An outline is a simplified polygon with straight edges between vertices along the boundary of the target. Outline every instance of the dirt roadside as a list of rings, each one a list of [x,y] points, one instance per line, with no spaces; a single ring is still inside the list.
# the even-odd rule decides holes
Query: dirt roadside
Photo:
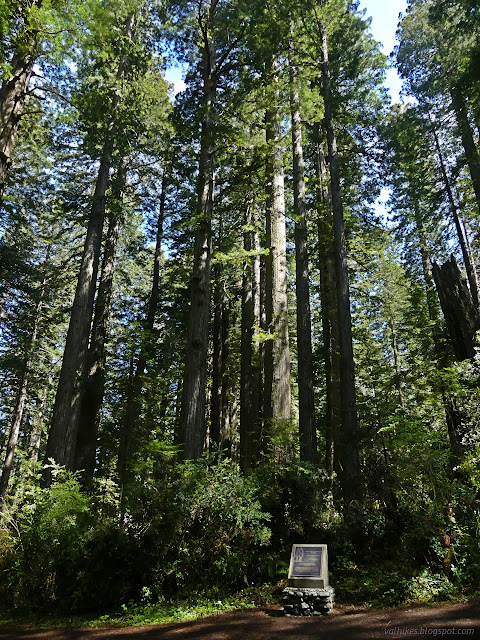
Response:
[[[190,622],[119,628],[61,630],[38,631],[30,629],[26,626],[0,626],[0,640],[204,640],[370,640],[392,638],[426,638],[439,637],[480,639],[480,599],[466,603],[450,604],[439,604],[427,607],[415,606],[384,610],[367,610],[344,606],[337,607],[332,615],[325,617],[285,617],[279,609],[275,607],[227,613]]]

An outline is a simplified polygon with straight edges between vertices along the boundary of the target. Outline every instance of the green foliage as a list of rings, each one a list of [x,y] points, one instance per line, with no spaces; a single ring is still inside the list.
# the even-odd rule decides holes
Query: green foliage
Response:
[[[462,463],[461,466],[462,471],[468,476],[470,482],[476,489],[480,490],[480,448],[477,447],[474,451],[467,456]]]
[[[73,54],[73,50],[81,44],[85,37],[85,33],[91,22],[95,9],[100,3],[96,0],[50,0],[12,3],[7,0],[1,0],[0,8],[0,78],[5,79],[10,75],[13,55],[17,54],[31,56],[35,59],[41,56],[41,64],[64,61],[67,56]]]
[[[167,602],[161,597],[157,603],[147,602],[143,595],[138,602],[131,600],[126,604],[121,605],[117,610],[98,616],[90,614],[62,616],[58,615],[41,615],[37,618],[34,612],[29,611],[27,615],[23,615],[19,612],[2,617],[1,622],[26,622],[31,626],[46,628],[76,628],[83,627],[94,628],[112,625],[119,625],[123,626],[167,623],[196,620],[200,618],[239,609],[243,610],[251,608],[264,606],[279,603],[279,592],[276,586],[268,583],[258,587],[248,587],[231,595],[222,596],[222,599],[205,597],[201,592],[187,599],[177,598]],[[150,590],[145,586],[142,591],[147,594]]]
[[[215,114],[215,206],[212,218],[212,287],[221,290],[229,316],[225,336],[225,404],[233,460],[208,455],[194,463],[178,463],[181,435],[178,428],[192,249],[200,128],[204,108],[201,95],[206,15],[213,3],[146,3],[140,0],[112,0],[20,2],[0,2],[0,70],[4,78],[17,45],[32,50],[41,69],[17,139],[17,153],[0,213],[0,379],[3,391],[0,409],[0,447],[6,443],[20,376],[32,350],[29,386],[9,496],[0,517],[0,600],[4,606],[44,611],[117,611],[100,621],[130,623],[185,619],[234,607],[261,604],[273,595],[251,587],[230,600],[230,594],[246,584],[285,580],[292,542],[327,542],[332,580],[340,600],[386,605],[446,598],[476,591],[480,587],[479,363],[453,363],[433,286],[426,283],[429,260],[457,250],[432,135],[436,126],[455,194],[470,224],[476,217],[456,128],[450,124],[448,94],[454,83],[462,84],[473,120],[478,117],[478,18],[466,1],[411,0],[400,30],[399,69],[422,104],[394,107],[385,115],[384,58],[355,2],[343,0],[299,4],[217,3],[211,36],[215,37],[218,81]],[[254,256],[265,258],[266,153],[264,115],[274,95],[284,128],[288,111],[287,46],[293,32],[303,123],[313,309],[320,316],[316,230],[315,145],[320,142],[324,109],[321,87],[320,25],[327,30],[349,252],[363,491],[362,503],[342,504],[338,483],[318,465],[300,465],[295,419],[273,421],[269,452],[247,476],[238,471],[238,414],[242,339],[242,281]],[[98,439],[96,477],[87,493],[77,476],[53,465],[54,483],[41,489],[35,456],[42,457],[48,428],[98,159],[112,141],[112,179],[121,163],[128,173],[123,194],[106,191],[106,213],[122,219],[106,346],[106,389]],[[129,479],[121,488],[117,483],[118,444],[138,355],[144,346],[146,357]],[[174,41],[189,64],[188,87],[172,108],[163,74],[165,39]],[[161,184],[165,187],[158,301],[150,331],[143,331],[144,310],[149,295]],[[449,448],[441,391],[451,391],[461,414],[462,459],[454,459]],[[319,452],[325,439],[321,327],[314,326]],[[297,363],[292,250],[288,243],[290,339],[293,371]],[[369,211],[382,181],[390,188],[391,226]],[[263,325],[252,328],[256,363],[261,361],[266,341],[278,337]],[[289,219],[292,181],[286,128],[282,135]],[[44,279],[45,289],[35,345],[31,330]],[[261,248],[247,251],[242,245],[242,234],[255,231]],[[267,71],[272,57],[278,58],[278,97]],[[450,366],[438,371],[433,332]],[[30,452],[36,429],[43,440]],[[132,15],[136,17],[130,33],[125,26]],[[247,209],[256,221],[245,225]]]
[[[267,584],[258,587],[248,587],[232,595],[222,596],[222,600],[206,598],[202,593],[191,594],[188,599],[176,599],[171,603],[161,602],[157,604],[133,603],[123,608],[123,613],[109,616],[103,616],[98,622],[104,623],[109,622],[121,623],[122,625],[163,623],[181,621],[192,620],[228,611],[264,606],[277,600],[274,586]]]
[[[467,492],[460,482],[450,495],[451,505],[449,512],[442,511],[442,494],[427,507],[419,503],[413,512],[407,503],[394,526],[378,501],[372,500],[340,512],[334,508],[328,478],[312,467],[294,465],[280,469],[265,465],[246,479],[229,459],[212,466],[208,458],[181,466],[166,458],[162,468],[126,497],[126,512],[119,522],[120,496],[117,486],[109,480],[98,480],[90,496],[81,491],[77,476],[53,465],[54,482],[48,490],[38,487],[38,473],[31,465],[15,495],[11,495],[2,513],[0,531],[0,566],[2,607],[35,614],[51,612],[119,611],[100,618],[99,623],[116,621],[123,624],[188,619],[240,606],[254,606],[272,598],[271,588],[263,594],[252,587],[235,597],[229,596],[248,582],[278,581],[285,578],[292,542],[326,542],[329,546],[331,580],[340,601],[390,606],[407,602],[425,602],[461,596],[468,585],[471,591],[477,587],[480,558],[478,513],[475,509],[475,491]]]
[[[176,549],[171,549],[176,557],[167,570],[170,576],[174,575],[178,587],[185,591],[197,590],[200,583],[206,589],[220,591],[243,580],[249,571],[258,548],[269,543],[270,531],[267,525],[269,517],[262,509],[257,497],[258,488],[252,481],[242,475],[231,461],[226,460],[208,469],[207,460],[200,466],[187,464],[184,469],[181,489],[176,493],[175,504],[182,517],[175,541]]]
[[[406,590],[406,600],[416,602],[425,602],[447,600],[451,598],[455,591],[455,588],[446,575],[433,575],[424,569],[419,575],[414,577],[410,582]]]
[[[336,591],[337,598],[360,604],[379,607],[392,607],[412,603],[421,604],[462,598],[462,594],[444,574],[433,573],[427,569],[423,569],[418,573],[406,570],[391,562],[378,565],[358,565],[353,562],[344,562],[339,570],[340,581]]]
[[[49,489],[40,489],[37,484],[27,484],[19,489],[22,495],[18,505],[14,502],[9,509],[6,505],[1,515],[1,521],[3,537],[8,541],[8,546],[0,561],[2,574],[7,578],[2,583],[5,602],[21,605],[30,602],[35,602],[39,606],[47,607],[56,601],[61,601],[67,596],[71,597],[74,590],[79,560],[90,530],[90,500],[81,493],[79,481],[77,477],[53,465],[54,481]]]
[[[259,548],[270,543],[269,515],[263,511],[257,498],[258,488],[251,480],[245,479],[230,461],[211,467],[206,460],[197,465],[189,464],[173,469],[165,487],[152,486],[148,492],[129,497],[134,501],[140,499],[143,508],[126,512],[123,523],[118,522],[119,496],[116,486],[108,481],[98,481],[93,496],[82,493],[77,476],[53,465],[54,481],[49,489],[38,488],[38,478],[17,488],[17,493],[6,506],[2,514],[0,537],[1,544],[0,571],[6,577],[1,586],[3,603],[20,607],[29,605],[47,610],[110,609],[123,603],[157,598],[161,594],[200,592],[214,594],[227,592],[243,584]]]

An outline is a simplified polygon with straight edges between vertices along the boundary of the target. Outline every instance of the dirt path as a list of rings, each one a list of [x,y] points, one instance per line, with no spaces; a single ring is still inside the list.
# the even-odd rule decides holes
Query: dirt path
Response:
[[[363,610],[345,606],[336,608],[334,614],[328,617],[303,618],[283,616],[278,608],[269,608],[223,614],[192,622],[122,628],[35,631],[24,627],[0,627],[0,640],[196,640],[370,640],[383,638],[446,637],[461,638],[465,637],[480,640],[480,599],[469,603],[457,604],[442,604],[429,607],[409,607],[385,610]]]

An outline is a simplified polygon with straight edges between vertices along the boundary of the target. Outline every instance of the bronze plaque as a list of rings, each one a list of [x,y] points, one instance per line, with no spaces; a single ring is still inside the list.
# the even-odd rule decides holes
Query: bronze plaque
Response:
[[[294,550],[292,566],[290,574],[290,577],[321,577],[322,573],[322,548],[319,546],[308,546],[296,545]]]

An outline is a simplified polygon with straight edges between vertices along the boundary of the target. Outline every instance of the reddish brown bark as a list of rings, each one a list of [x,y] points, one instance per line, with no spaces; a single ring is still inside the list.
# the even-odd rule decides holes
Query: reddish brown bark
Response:
[[[292,128],[293,176],[295,230],[297,321],[298,379],[299,405],[299,425],[300,459],[312,463],[316,462],[317,456],[316,429],[314,407],[312,343],[311,326],[310,294],[307,217],[305,194],[305,187],[304,166],[300,104],[297,82],[297,71],[294,60],[294,49],[292,41],[290,47],[290,99]]]
[[[201,19],[201,28],[204,40],[203,49],[203,96],[204,116],[202,124],[198,173],[196,223],[190,310],[183,383],[180,422],[180,438],[183,443],[182,457],[186,460],[199,458],[203,451],[205,429],[206,389],[208,337],[210,308],[211,254],[212,237],[211,222],[213,208],[214,186],[214,132],[217,85],[216,47],[213,36],[216,10],[216,2],[211,2],[206,13],[205,20]]]
[[[341,365],[340,374],[342,413],[342,429],[337,439],[337,445],[341,484],[345,500],[358,496],[361,488],[357,419],[355,380],[348,271],[342,197],[336,137],[334,123],[330,78],[327,37],[325,29],[321,28],[322,48],[322,85],[325,109],[325,122],[329,159],[331,193],[333,217],[335,269],[336,279],[339,329],[339,341]]]

